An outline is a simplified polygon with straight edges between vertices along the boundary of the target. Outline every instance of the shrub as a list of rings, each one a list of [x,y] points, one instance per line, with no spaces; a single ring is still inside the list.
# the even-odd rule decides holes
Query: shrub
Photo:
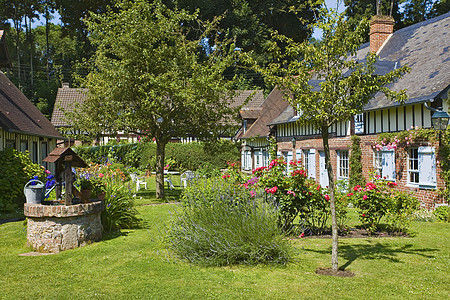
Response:
[[[374,233],[379,229],[381,219],[386,215],[386,220],[391,230],[405,232],[409,226],[409,220],[412,216],[413,212],[417,210],[419,204],[416,198],[409,194],[392,189],[398,184],[381,179],[379,175],[375,175],[368,184],[367,182],[365,187],[357,186],[353,187],[353,194],[352,199],[359,212],[359,218],[363,225],[370,233]]]
[[[436,207],[433,213],[434,217],[435,215],[435,220],[439,222],[448,222],[449,220],[449,218],[450,210],[448,206],[438,206],[440,207]]]
[[[286,164],[283,159],[275,159],[270,163],[268,167],[256,168],[253,173],[257,178],[257,186],[263,188],[267,193],[273,197],[278,206],[280,213],[279,225],[287,233],[295,227],[294,220],[299,216],[299,225],[304,233],[309,234],[321,234],[326,229],[328,217],[330,213],[329,198],[327,194],[327,190],[322,188],[312,180],[307,178],[306,171],[301,167],[300,162],[294,161],[290,163],[290,174],[286,173]],[[340,209],[340,217],[343,223],[346,216],[345,209]]]
[[[43,180],[46,176],[44,167],[32,162],[28,155],[11,148],[0,151],[0,165],[2,169],[0,177],[0,212],[10,212],[17,208],[25,202],[25,197],[23,193],[23,189],[26,183],[35,176]]]
[[[418,200],[413,196],[409,193],[398,191],[392,191],[394,192],[390,195],[391,203],[390,207],[386,215],[386,221],[389,227],[389,231],[406,233],[410,227],[415,211],[417,211],[420,205]]]
[[[365,179],[363,175],[362,168],[362,163],[361,161],[362,153],[360,145],[360,137],[356,135],[352,135],[351,139],[352,143],[350,155],[349,160],[350,166],[349,181],[348,181],[350,186],[365,185]]]
[[[239,160],[240,154],[238,144],[228,141],[217,141],[213,142],[171,143],[167,144],[165,154],[165,164],[170,164],[170,170],[180,170],[178,171],[190,170],[195,171],[199,169],[213,169],[218,170],[226,167],[226,162]],[[100,164],[113,161],[122,163],[133,168],[144,170],[155,170],[156,162],[156,144],[151,141],[138,143],[113,145],[90,147],[78,147],[75,149],[78,155],[86,161]]]
[[[189,262],[212,266],[218,266],[238,264],[250,264],[269,263],[286,264],[290,257],[291,248],[287,240],[283,239],[282,233],[277,224],[277,211],[273,206],[263,200],[264,192],[255,192],[251,193],[244,187],[234,185],[230,180],[210,179],[204,179],[192,183],[183,195],[180,208],[175,212],[173,221],[168,225],[166,241],[169,247],[179,257]]]

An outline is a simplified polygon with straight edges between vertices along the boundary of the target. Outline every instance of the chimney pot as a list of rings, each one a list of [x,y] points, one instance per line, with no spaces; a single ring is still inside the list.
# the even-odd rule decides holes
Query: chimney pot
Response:
[[[70,83],[64,82],[62,84],[62,88],[69,88],[70,87],[69,84]]]

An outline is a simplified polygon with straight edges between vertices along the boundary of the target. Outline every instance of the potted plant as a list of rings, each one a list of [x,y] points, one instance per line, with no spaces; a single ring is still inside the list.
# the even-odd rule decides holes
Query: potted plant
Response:
[[[97,199],[101,200],[102,202],[105,198],[106,192],[106,184],[102,179],[104,176],[104,174],[100,173],[99,172],[98,177],[97,177],[92,180],[93,189],[92,190],[92,194],[95,195],[96,195]]]
[[[90,173],[85,173],[87,174],[81,174],[78,178],[76,183],[80,186],[81,200],[83,203],[87,203],[89,201],[93,187],[93,182],[92,184]]]

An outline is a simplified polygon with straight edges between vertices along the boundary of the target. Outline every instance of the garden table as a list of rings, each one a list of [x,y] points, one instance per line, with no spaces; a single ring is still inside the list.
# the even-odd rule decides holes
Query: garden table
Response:
[[[164,175],[168,175],[168,177],[165,176],[164,178],[164,182],[167,182],[169,188],[172,189],[174,188],[174,186],[172,182],[172,177],[173,175],[177,175],[181,174],[177,171],[166,171],[165,169],[164,174]],[[156,174],[156,172],[152,172],[152,174]]]

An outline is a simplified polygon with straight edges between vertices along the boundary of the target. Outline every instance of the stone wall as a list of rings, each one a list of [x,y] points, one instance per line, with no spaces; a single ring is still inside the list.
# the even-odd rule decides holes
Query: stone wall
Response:
[[[36,204],[25,204],[24,213],[28,218],[27,235],[27,245],[31,247],[36,251],[43,252],[57,253],[61,251],[80,247],[93,242],[101,240],[103,227],[102,228],[100,215],[104,208],[104,203],[100,201],[92,203],[67,206],[55,206]]]

